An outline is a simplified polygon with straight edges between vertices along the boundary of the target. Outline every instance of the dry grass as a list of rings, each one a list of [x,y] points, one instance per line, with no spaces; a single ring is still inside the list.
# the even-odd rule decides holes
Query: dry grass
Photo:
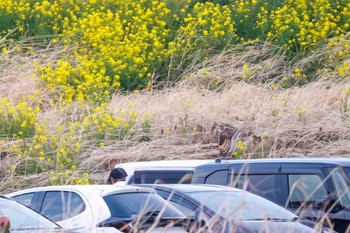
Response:
[[[226,122],[243,130],[242,140],[248,151],[243,158],[309,156],[350,156],[350,119],[341,119],[341,103],[345,90],[350,88],[350,82],[337,83],[328,81],[317,81],[304,86],[285,89],[273,88],[256,81],[269,77],[278,77],[294,69],[283,63],[283,54],[273,53],[264,46],[258,50],[251,49],[247,52],[227,51],[194,68],[183,75],[190,77],[178,83],[176,87],[160,90],[152,90],[126,95],[116,94],[109,103],[112,109],[126,108],[131,103],[140,116],[148,111],[152,123],[151,134],[151,141],[145,142],[135,139],[111,142],[104,148],[92,147],[81,155],[84,159],[81,169],[89,172],[91,178],[103,183],[108,172],[116,163],[142,160],[216,158],[218,154],[218,123]],[[42,93],[44,99],[50,100],[47,92],[40,84],[34,73],[33,61],[49,60],[56,56],[58,51],[45,50],[32,57],[23,57],[1,58],[3,62],[0,74],[0,98],[6,97],[15,102],[20,101],[22,96],[34,94],[38,91]],[[20,186],[28,187],[47,184],[47,174],[39,174],[32,177],[10,177],[0,180],[0,185],[10,192]],[[61,118],[57,109],[46,108],[40,117],[53,123]],[[259,68],[259,72],[255,72],[247,79],[242,78],[242,66],[252,59],[256,59],[249,66],[253,71]],[[220,77],[222,85],[215,86],[214,77]]]

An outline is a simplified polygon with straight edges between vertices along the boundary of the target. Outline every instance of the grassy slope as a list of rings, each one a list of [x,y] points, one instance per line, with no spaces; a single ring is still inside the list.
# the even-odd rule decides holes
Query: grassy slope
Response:
[[[243,144],[248,148],[243,158],[305,156],[348,156],[350,152],[349,119],[344,121],[341,117],[341,100],[344,96],[344,91],[349,88],[350,82],[335,83],[323,80],[317,81],[304,86],[287,89],[271,89],[268,84],[254,84],[254,80],[245,83],[240,77],[242,70],[242,65],[261,51],[252,51],[240,55],[229,53],[214,57],[205,64],[206,72],[194,66],[192,70],[193,75],[181,82],[175,87],[162,90],[145,91],[128,95],[115,95],[110,104],[113,109],[126,108],[128,104],[132,104],[139,114],[149,112],[152,126],[151,131],[151,140],[147,142],[140,142],[137,137],[131,140],[108,142],[106,147],[92,147],[80,156],[85,157],[80,168],[89,172],[91,178],[99,182],[104,182],[108,172],[116,163],[141,160],[172,159],[193,159],[216,158],[218,154],[218,124],[225,122],[241,128],[243,132],[242,138]],[[37,78],[34,74],[33,59],[44,59],[40,57],[32,58],[14,57],[9,60],[4,58],[2,60],[7,61],[4,69],[0,77],[0,98],[6,97],[15,102],[21,102],[21,95],[33,95],[38,91],[42,92],[44,103],[50,99],[49,95],[40,86]],[[0,181],[0,185],[5,193],[21,187],[28,187],[48,184],[46,173],[25,177],[8,177]],[[261,72],[250,78],[256,78],[271,75],[275,72],[288,72],[288,67],[281,71],[282,64],[280,59],[273,56],[255,65],[262,67]],[[54,124],[60,117],[58,111],[47,107],[40,116]],[[223,85],[214,90],[211,77],[221,77]],[[4,170],[11,165],[11,158],[7,158],[1,162]],[[50,54],[56,51],[45,51]],[[49,60],[51,55],[44,58]]]

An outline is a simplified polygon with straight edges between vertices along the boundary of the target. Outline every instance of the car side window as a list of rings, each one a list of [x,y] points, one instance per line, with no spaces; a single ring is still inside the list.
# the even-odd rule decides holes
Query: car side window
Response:
[[[134,175],[131,175],[131,176],[128,181],[127,184],[134,184],[135,183],[134,179]]]
[[[183,213],[187,216],[195,216],[195,215],[197,208],[193,204],[181,197],[176,195],[173,195],[171,198],[170,202]]]
[[[179,196],[172,193],[166,192],[168,191],[157,190],[157,194],[160,195],[163,199],[168,200],[169,200],[172,205],[173,205],[183,213],[187,216],[195,216],[195,215],[197,208],[194,204]]]
[[[237,176],[237,188],[245,190],[265,198],[273,202],[278,203],[279,201],[281,190],[279,183],[279,178],[278,174],[262,174],[252,175],[248,174],[250,175],[241,175]]]
[[[289,208],[297,208],[301,207],[310,208],[317,202],[321,202],[327,200],[328,194],[322,179],[319,175],[315,174],[289,174],[288,177],[289,199]]]
[[[32,208],[33,210],[34,208],[35,203],[32,202],[33,198],[35,194],[35,192],[33,192],[31,193],[22,194],[17,196],[11,197],[15,200],[20,203],[24,205]]]
[[[224,171],[217,171],[213,173],[206,177],[205,182],[207,184],[228,185],[227,184],[227,170],[222,170]]]
[[[55,222],[65,220],[73,217],[83,212],[86,208],[85,204],[83,200],[77,193],[65,191],[48,191],[45,195],[43,201],[41,209],[41,213]]]

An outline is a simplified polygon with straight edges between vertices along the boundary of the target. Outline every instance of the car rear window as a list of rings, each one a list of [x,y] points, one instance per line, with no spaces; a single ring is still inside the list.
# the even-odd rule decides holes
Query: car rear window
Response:
[[[187,183],[187,184],[191,183],[192,178],[193,174],[193,171],[184,170],[182,171],[178,170],[174,171],[165,170],[163,171],[157,170],[159,171],[135,171],[134,178],[134,183],[137,184],[146,184],[163,183],[168,184]]]
[[[142,192],[136,193],[127,193],[110,195],[103,197],[111,213],[112,217],[119,217],[130,218],[147,213],[152,212],[158,212],[162,213],[163,218],[183,217],[182,213],[166,201],[156,194],[152,193]]]

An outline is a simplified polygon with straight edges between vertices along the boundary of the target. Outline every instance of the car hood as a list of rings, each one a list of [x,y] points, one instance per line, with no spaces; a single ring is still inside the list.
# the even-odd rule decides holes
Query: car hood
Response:
[[[228,224],[226,224],[225,229],[226,232],[247,233],[316,233],[317,231],[305,225],[298,222],[275,221],[242,221],[238,223]]]

